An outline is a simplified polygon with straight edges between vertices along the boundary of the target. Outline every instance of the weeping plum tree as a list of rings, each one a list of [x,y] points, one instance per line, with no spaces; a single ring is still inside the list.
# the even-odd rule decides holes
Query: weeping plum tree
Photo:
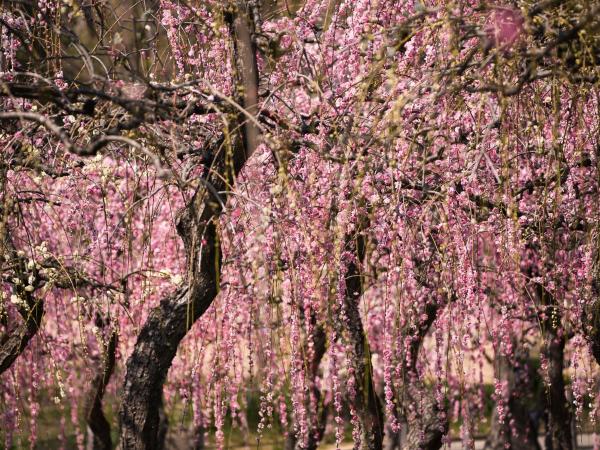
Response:
[[[287,448],[314,449],[330,434],[338,446],[351,436],[355,449],[381,449],[386,431],[394,448],[437,449],[456,437],[469,449],[490,420],[488,447],[538,448],[532,412],[545,417],[546,442],[554,449],[574,449],[576,426],[596,426],[600,401],[597,392],[600,339],[600,140],[599,120],[600,4],[596,1],[519,0],[494,2],[379,0],[265,0],[117,2],[5,0],[0,11],[0,259],[2,278],[0,301],[0,433],[7,448],[41,440],[47,445],[73,435],[80,448],[159,449],[169,445],[174,423],[188,430],[191,442],[228,446],[230,431],[261,444],[284,436]],[[543,380],[543,395],[535,412],[522,400],[534,379]],[[48,414],[62,417],[57,427],[42,427]],[[250,421],[256,403],[258,423]]]

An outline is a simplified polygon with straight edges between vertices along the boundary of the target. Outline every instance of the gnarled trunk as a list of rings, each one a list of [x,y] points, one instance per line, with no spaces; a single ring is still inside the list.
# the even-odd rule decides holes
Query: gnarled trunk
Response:
[[[449,422],[445,404],[440,405],[433,392],[424,382],[422,377],[417,368],[417,359],[424,340],[438,313],[443,305],[436,302],[431,302],[425,306],[425,321],[417,317],[413,318],[415,322],[409,326],[408,333],[413,336],[410,348],[410,365],[405,365],[404,369],[405,377],[404,397],[401,405],[406,418],[408,431],[405,445],[402,447],[406,450],[415,450],[419,449],[436,450],[441,449],[443,436],[448,432]]]
[[[189,268],[185,285],[163,299],[158,307],[151,311],[139,334],[133,352],[128,361],[123,390],[120,417],[120,428],[121,445],[122,449],[156,450],[160,447],[159,432],[159,414],[163,385],[179,344],[195,321],[208,309],[217,294],[220,265],[220,249],[217,234],[217,221],[223,205],[220,198],[214,199],[218,191],[229,190],[239,172],[256,147],[258,132],[254,123],[246,117],[253,114],[258,103],[258,76],[255,47],[252,41],[254,30],[253,18],[246,12],[246,7],[238,8],[231,6],[226,13],[232,39],[234,59],[233,63],[237,102],[244,110],[238,114],[232,130],[241,129],[241,135],[235,136],[230,151],[231,163],[227,165],[221,151],[219,160],[214,162],[215,176],[201,184],[181,215],[178,225],[178,232],[184,243]]]
[[[178,230],[184,241],[188,255],[188,260],[192,266],[188,283],[161,301],[159,306],[151,311],[139,334],[134,350],[128,361],[122,396],[122,406],[120,414],[121,444],[122,449],[159,449],[161,444],[159,437],[160,425],[160,413],[162,406],[162,387],[180,342],[192,325],[210,306],[218,291],[217,281],[220,264],[214,207],[209,204],[199,206],[203,211],[197,219],[193,214],[203,194],[199,190],[178,223]],[[198,234],[193,233],[198,228]]]
[[[12,241],[11,236],[7,227],[7,223],[11,208],[10,200],[4,197],[4,204],[0,206],[0,212],[2,216],[0,220],[0,254],[7,255],[12,262],[15,277],[21,280],[21,285],[14,285],[13,292],[23,301],[17,308],[23,320],[22,324],[10,332],[0,336],[0,375],[10,367],[27,346],[29,342],[39,330],[44,313],[44,302],[40,299],[36,299],[32,293],[25,290],[24,287],[28,282],[29,275],[25,260],[17,255],[17,251]],[[3,190],[6,179],[6,170],[1,170],[0,175],[0,190]]]
[[[403,448],[406,450],[439,450],[442,446],[442,440],[444,436],[448,431],[448,422],[447,413],[442,405],[441,407],[431,392],[422,384],[417,382],[415,386],[408,388],[411,403],[415,409],[413,413],[408,415],[408,430],[406,442]]]
[[[23,323],[9,334],[3,337],[0,343],[0,374],[7,370],[24,350],[29,342],[37,332],[41,324],[41,322],[44,312],[42,300],[34,301],[32,298],[31,302],[26,302],[31,305],[28,311],[21,313],[24,319]]]
[[[214,279],[207,275],[196,277],[196,289],[186,287],[178,290],[172,295],[162,300],[160,306],[151,312],[140,333],[133,353],[127,363],[127,369],[122,398],[122,407],[120,415],[121,435],[121,448],[126,449],[158,449],[159,412],[161,406],[162,388],[169,368],[177,350],[177,346],[188,330],[190,325],[206,310],[216,295],[217,289]]]

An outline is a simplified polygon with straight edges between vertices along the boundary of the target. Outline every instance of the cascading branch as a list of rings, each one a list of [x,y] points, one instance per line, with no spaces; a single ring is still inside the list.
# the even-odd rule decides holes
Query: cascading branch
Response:
[[[0,434],[7,448],[24,446],[159,449],[183,434],[190,448],[231,446],[237,438],[258,446],[278,442],[287,449],[313,449],[329,440],[338,446],[351,439],[356,449],[436,449],[458,438],[467,449],[483,434],[488,448],[538,448],[538,433],[555,449],[575,449],[577,434],[598,431],[600,340],[600,150],[598,70],[600,59],[600,5],[597,1],[423,2],[382,0],[177,2],[164,0],[153,5],[109,2],[5,2],[0,11],[0,261],[2,277],[0,296]]]

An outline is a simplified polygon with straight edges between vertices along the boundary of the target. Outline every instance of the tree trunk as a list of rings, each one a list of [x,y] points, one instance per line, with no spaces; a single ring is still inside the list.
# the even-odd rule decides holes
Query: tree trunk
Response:
[[[193,438],[192,449],[195,450],[204,450],[205,448],[205,440],[204,435],[206,430],[205,429],[203,425],[198,425],[200,426],[195,427],[193,432],[194,440]]]
[[[395,413],[394,415],[399,424],[400,427],[397,432],[392,429],[391,422],[389,418],[386,422],[385,427],[385,433],[384,437],[383,446],[384,450],[399,450],[403,448],[403,444],[406,440],[408,430],[406,421]]]
[[[22,314],[25,322],[19,326],[8,335],[2,337],[0,344],[0,374],[7,370],[24,350],[27,346],[28,342],[33,338],[39,329],[44,312],[42,300],[35,301],[33,300],[30,302],[26,302],[31,304],[29,311]]]
[[[161,396],[158,414],[159,418],[158,430],[157,435],[157,450],[165,450],[166,439],[168,430],[168,418],[164,406],[164,400],[162,396]]]
[[[102,401],[106,387],[114,370],[116,346],[118,339],[117,331],[113,331],[102,353],[102,362],[96,375],[92,381],[92,387],[89,394],[88,403],[85,408],[85,417],[89,430],[88,436],[89,440],[88,444],[88,448],[95,450],[108,450],[112,449],[112,442],[110,425],[105,416],[102,409]]]
[[[592,299],[591,303],[584,311],[583,323],[586,334],[591,345],[592,353],[597,363],[600,364],[600,224],[596,230],[592,238],[594,242],[594,247],[592,267]]]
[[[598,287],[596,290],[595,298],[592,304],[587,309],[584,321],[584,326],[587,326],[587,335],[590,342],[592,353],[597,363],[600,365],[600,278],[595,283]]]
[[[310,391],[315,400],[317,406],[317,410],[311,411],[310,419],[310,432],[306,447],[302,448],[301,444],[293,430],[294,426],[290,427],[285,443],[285,450],[316,450],[324,435],[328,413],[328,408],[321,404],[322,398],[322,394],[315,383],[321,361],[326,352],[327,337],[324,329],[321,325],[317,325],[314,314],[312,318],[315,328],[312,337],[313,348],[314,350],[309,367],[311,378],[311,384]],[[305,342],[304,348],[307,350],[308,346]],[[310,407],[310,397],[308,401]]]
[[[28,269],[25,259],[18,255],[6,226],[8,208],[4,204],[0,209],[3,215],[0,225],[0,253],[9,257],[14,275],[22,282],[13,286],[13,292],[23,302],[16,307],[23,320],[22,324],[7,334],[0,336],[0,375],[10,367],[27,346],[29,342],[35,335],[39,329],[44,313],[44,304],[42,300],[35,298],[32,292],[28,292],[24,288],[28,283],[28,275],[34,275],[38,279],[37,269]],[[5,171],[1,172],[0,184],[4,183],[6,175]]]
[[[562,330],[546,330],[543,340],[543,353],[548,365],[547,384],[547,396],[549,417],[548,418],[547,441],[553,450],[573,450],[573,438],[571,430],[572,413],[569,407],[565,392],[565,385],[563,376],[565,339],[561,334]]]
[[[422,384],[417,382],[415,388],[409,387],[411,402],[415,408],[414,413],[408,415],[408,433],[404,450],[439,450],[442,446],[442,440],[444,436],[448,431],[448,425],[447,413],[438,403],[432,394]]]
[[[364,260],[365,244],[360,236],[356,243],[356,260],[349,263],[345,281],[345,311],[347,320],[345,324],[346,330],[350,343],[350,351],[349,360],[353,370],[355,391],[355,397],[348,400],[358,416],[361,442],[355,444],[355,449],[367,450],[378,450],[382,449],[384,431],[384,418],[382,405],[373,385],[371,355],[368,340],[365,334],[359,309],[360,298],[363,291],[362,277],[357,262]]]
[[[193,324],[209,307],[217,294],[220,265],[220,248],[217,236],[217,222],[223,204],[219,197],[216,202],[208,193],[218,197],[217,192],[230,189],[236,176],[256,147],[258,132],[253,121],[246,117],[257,108],[258,74],[255,49],[252,39],[254,25],[245,8],[229,8],[226,13],[234,48],[234,74],[236,90],[235,101],[245,109],[237,115],[236,120],[231,129],[241,129],[241,136],[235,137],[230,150],[233,169],[224,160],[222,151],[218,152],[221,159],[213,164],[218,174],[200,185],[180,216],[178,232],[184,243],[189,268],[185,285],[163,299],[158,307],[151,311],[139,334],[133,352],[128,361],[123,389],[120,416],[121,448],[129,450],[157,450],[159,446],[159,412],[164,381],[180,342]]]
[[[492,417],[491,432],[486,440],[485,449],[490,450],[541,450],[537,437],[537,428],[529,414],[528,406],[526,401],[533,391],[533,384],[530,377],[531,373],[525,373],[522,364],[519,370],[504,355],[498,355],[496,359],[498,378],[507,382],[509,395],[508,406],[508,414],[502,424],[499,419],[498,409],[494,408]],[[512,420],[513,426],[509,425]]]
[[[565,384],[563,375],[564,365],[564,352],[566,340],[561,323],[560,311],[553,296],[539,284],[536,287],[540,304],[546,309],[541,318],[542,328],[542,354],[547,364],[546,382],[548,410],[549,415],[547,423],[547,444],[553,450],[573,450],[573,441],[571,428],[573,417],[565,392]]]
[[[405,382],[404,397],[401,404],[408,426],[406,442],[403,448],[407,450],[423,449],[428,450],[437,450],[441,448],[443,438],[448,431],[449,423],[445,405],[440,405],[433,393],[424,383],[422,377],[418,372],[417,363],[418,357],[422,344],[442,305],[436,302],[426,304],[425,310],[426,319],[423,321],[417,316],[407,330],[407,336],[413,336],[410,347],[410,366],[405,365],[403,371],[405,375],[404,384]]]

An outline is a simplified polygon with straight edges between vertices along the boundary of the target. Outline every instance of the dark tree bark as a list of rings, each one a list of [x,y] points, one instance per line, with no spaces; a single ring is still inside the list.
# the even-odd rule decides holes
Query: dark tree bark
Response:
[[[446,412],[443,406],[440,406],[432,394],[426,387],[417,383],[417,386],[408,388],[411,404],[416,407],[414,414],[408,414],[408,432],[405,446],[403,448],[406,450],[414,450],[418,449],[431,450],[439,450],[442,446],[442,439],[448,431],[448,421]]]
[[[188,265],[188,272],[184,286],[162,300],[157,308],[152,310],[141,330],[132,354],[129,359],[123,389],[120,417],[120,429],[121,445],[123,449],[155,450],[159,448],[159,410],[164,382],[180,342],[193,324],[209,307],[217,294],[220,265],[220,248],[217,233],[217,221],[222,209],[222,200],[213,198],[217,192],[234,183],[235,178],[257,145],[258,131],[252,121],[246,117],[254,112],[257,104],[258,78],[255,47],[252,40],[254,25],[244,6],[228,7],[225,16],[230,28],[233,47],[235,73],[236,101],[244,110],[235,117],[232,130],[241,129],[241,136],[233,132],[234,140],[231,144],[227,162],[223,159],[214,163],[216,174],[200,185],[180,216],[178,227],[178,232],[184,243]]]
[[[402,444],[406,438],[407,432],[407,424],[403,418],[399,417],[396,412],[394,415],[399,424],[400,427],[398,431],[394,431],[391,426],[391,422],[388,417],[388,419],[385,424],[385,433],[384,437],[383,446],[384,450],[399,450],[402,448]]]
[[[354,372],[354,384],[356,388],[356,395],[348,400],[358,415],[361,441],[355,444],[355,448],[366,449],[381,449],[383,440],[383,415],[382,406],[373,385],[371,357],[359,310],[359,303],[363,288],[362,278],[357,262],[351,261],[348,265],[345,281],[344,305],[346,319],[345,323],[340,322],[336,324],[339,336],[345,335],[350,343],[350,353],[348,358]],[[316,449],[324,434],[328,412],[327,408],[323,408],[319,411],[314,411],[314,418],[315,422],[307,443],[303,448],[294,434],[290,433],[286,442],[286,450],[301,449],[311,450]],[[322,326],[317,325],[313,338],[314,354],[310,363],[311,381],[316,378],[320,362],[326,351],[326,333]],[[361,238],[355,244],[349,236],[346,245],[355,247],[356,258],[360,262],[364,257],[364,245]],[[320,392],[313,383],[311,391],[318,404],[322,396]]]
[[[285,443],[285,450],[316,450],[323,437],[326,426],[328,412],[328,408],[322,405],[322,394],[319,388],[315,385],[315,380],[318,374],[321,361],[326,352],[327,346],[327,337],[324,328],[320,325],[316,324],[316,320],[313,314],[312,320],[315,327],[312,337],[313,351],[312,357],[309,363],[309,370],[311,383],[310,392],[314,399],[318,409],[315,411],[311,411],[311,415],[309,418],[311,427],[308,441],[304,447],[301,444],[293,430],[294,426],[290,427]],[[306,341],[303,347],[308,348]]]
[[[448,290],[447,292],[431,298],[425,305],[422,313],[412,315],[402,331],[403,337],[410,339],[408,355],[404,355],[401,362],[402,384],[397,394],[399,420],[405,430],[406,436],[401,445],[404,450],[437,450],[441,448],[443,437],[448,433],[449,425],[446,397],[438,401],[432,388],[426,385],[418,363],[422,347],[426,337],[443,308],[455,299],[454,291]],[[446,285],[436,271],[429,270],[434,266],[433,260],[423,261],[413,256],[416,279],[420,285],[432,291],[436,288]],[[431,259],[436,258],[438,245],[435,235],[430,235],[427,239],[432,255]]]
[[[500,423],[497,407],[493,411],[491,429],[490,434],[486,440],[485,448],[489,450],[541,450],[538,441],[537,426],[529,415],[527,400],[534,390],[532,377],[534,374],[532,370],[527,370],[526,361],[522,360],[518,369],[505,355],[498,355],[496,359],[498,377],[507,382],[509,395],[508,408],[509,413],[504,422]],[[513,427],[508,423],[513,420]]]
[[[544,309],[544,314],[541,315],[542,333],[542,354],[547,364],[547,378],[546,392],[548,407],[547,445],[551,446],[552,450],[572,450],[574,442],[571,427],[573,416],[566,395],[563,373],[564,367],[564,352],[566,341],[566,336],[561,324],[561,318],[559,309],[555,299],[543,286],[536,284],[536,291],[541,305]]]
[[[448,416],[445,405],[440,405],[429,388],[425,384],[421,375],[418,370],[417,365],[418,356],[425,337],[435,320],[442,305],[438,303],[429,303],[425,309],[426,318],[423,322],[411,324],[408,334],[414,336],[410,348],[411,353],[410,366],[404,366],[405,380],[404,397],[401,404],[408,427],[406,442],[403,448],[407,450],[419,449],[436,450],[441,449],[443,436],[448,432]],[[415,321],[421,320],[415,317]]]
[[[159,418],[158,430],[157,435],[157,450],[164,450],[165,448],[169,424],[168,419],[164,406],[164,399],[161,395],[158,414]]]
[[[586,315],[587,322],[586,324],[588,328],[587,335],[590,341],[592,353],[597,363],[600,365],[600,289],[597,289],[596,298],[592,304],[587,308]],[[600,288],[600,277],[597,283]]]
[[[584,311],[583,322],[586,334],[591,346],[592,353],[597,363],[600,364],[600,225],[592,238],[594,241],[594,252],[592,266],[592,294],[593,298],[591,303]]]
[[[423,342],[440,311],[445,305],[447,301],[440,299],[435,299],[426,304],[423,319],[418,315],[414,316],[405,331],[405,335],[411,337],[411,343],[409,347],[410,359],[404,358],[402,371],[403,375],[403,387],[400,392],[399,399],[399,404],[403,420],[407,425],[406,441],[403,445],[403,450],[414,450],[418,449],[437,450],[442,447],[442,439],[448,433],[449,424],[446,404],[439,404],[432,391],[424,382],[418,368],[418,359]],[[429,285],[428,281],[421,279],[421,283]]]
[[[351,341],[351,363],[354,370],[354,383],[356,391],[355,397],[348,399],[357,413],[360,425],[360,445],[355,443],[355,449],[367,450],[377,450],[382,448],[384,430],[383,425],[383,415],[382,406],[374,388],[372,374],[371,356],[368,342],[365,335],[360,316],[357,297],[346,301],[346,311],[348,322],[348,330]]]
[[[106,387],[112,375],[114,369],[116,348],[118,340],[118,335],[116,331],[113,331],[103,350],[102,360],[98,372],[92,381],[87,404],[85,407],[85,418],[91,433],[91,442],[88,443],[88,448],[95,450],[108,450],[112,449],[111,427],[102,410],[102,402]]]
[[[26,303],[31,305],[27,310],[21,312],[24,322],[18,327],[7,335],[2,337],[0,344],[0,375],[8,369],[25,349],[30,341],[39,329],[44,312],[43,307],[43,302],[40,300],[36,301],[30,296],[27,297],[31,299]]]
[[[162,387],[179,343],[196,319],[203,314],[210,305],[217,292],[216,280],[219,264],[216,240],[216,226],[212,217],[212,208],[208,207],[203,209],[204,228],[197,238],[187,244],[192,244],[197,253],[190,254],[200,264],[189,283],[161,301],[160,306],[152,310],[140,332],[134,350],[127,363],[127,369],[123,391],[120,417],[121,435],[121,445],[123,449],[158,449],[159,413],[162,401]],[[200,246],[195,242],[203,236],[208,245]],[[189,220],[184,216],[180,226],[193,226],[185,221]]]
[[[193,450],[204,450],[205,448],[205,440],[204,436],[205,432],[205,429],[203,425],[199,425],[199,426],[195,428],[193,433],[194,437],[194,438],[192,446]]]
[[[345,309],[346,321],[344,325],[350,344],[350,350],[349,361],[353,368],[354,384],[356,391],[354,398],[348,398],[349,402],[357,413],[360,426],[360,443],[355,443],[355,449],[368,450],[382,450],[384,430],[383,424],[384,418],[381,402],[373,385],[371,355],[368,340],[365,334],[359,309],[360,300],[363,290],[363,282],[358,263],[364,259],[365,251],[364,239],[359,236],[354,244],[356,252],[356,260],[349,263],[345,282]]]
[[[553,450],[569,450],[573,449],[573,438],[571,430],[572,413],[569,407],[565,392],[565,386],[563,374],[564,364],[564,359],[565,337],[560,334],[562,330],[547,331],[544,336],[543,349],[542,349],[548,365],[548,377],[547,396],[549,416],[548,421],[547,439]]]
[[[11,213],[13,204],[11,198],[7,197],[5,190],[8,166],[1,164],[0,173],[0,190],[3,194],[2,203],[0,207],[1,218],[0,223],[0,253],[9,257],[16,277],[20,280],[20,284],[13,287],[13,291],[23,302],[17,308],[24,322],[17,327],[0,337],[0,375],[10,367],[27,346],[29,342],[35,335],[40,327],[44,312],[44,305],[42,299],[36,299],[32,293],[27,291],[23,288],[28,282],[29,275],[25,260],[18,256],[8,226],[8,220]],[[34,268],[32,274],[38,275]]]

